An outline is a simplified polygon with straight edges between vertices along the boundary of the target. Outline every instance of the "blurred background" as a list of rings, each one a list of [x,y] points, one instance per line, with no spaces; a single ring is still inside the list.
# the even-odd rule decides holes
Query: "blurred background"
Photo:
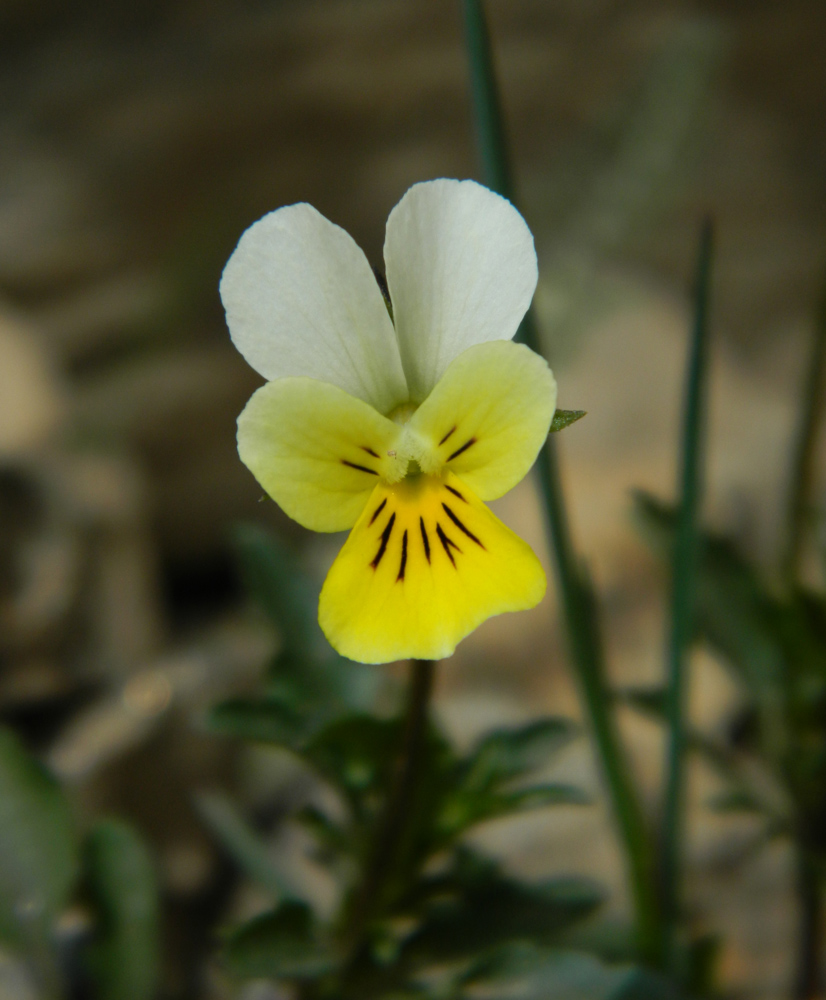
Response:
[[[255,686],[279,637],[248,608],[233,557],[230,529],[241,521],[273,527],[292,547],[320,581],[341,539],[306,535],[269,501],[237,458],[234,421],[260,380],[230,345],[217,290],[221,270],[243,229],[270,209],[305,200],[349,232],[379,266],[386,214],[411,184],[430,177],[478,177],[460,5],[424,0],[336,0],[71,2],[4,0],[0,5],[0,717],[67,787],[80,825],[107,813],[129,818],[150,843],[164,894],[163,994],[171,997],[234,996],[210,962],[218,925],[257,903],[205,826],[195,804],[204,793],[226,792],[269,828],[299,781],[276,755],[209,735],[201,721],[211,703]],[[706,517],[767,568],[777,559],[794,421],[826,262],[826,6],[813,0],[625,0],[490,0],[488,10],[523,213],[535,236],[541,266],[536,311],[563,407],[589,411],[561,440],[564,475],[577,543],[594,571],[602,603],[612,676],[618,684],[654,682],[661,674],[665,577],[631,524],[629,490],[638,486],[671,498],[689,315],[688,287],[702,215],[717,221]],[[750,997],[779,996],[788,983],[794,922],[787,848],[780,844],[741,864],[752,830],[749,818],[717,816],[703,807],[715,778],[698,766],[691,771],[689,902],[696,925],[725,933],[722,978],[731,990]],[[436,711],[460,744],[493,725],[550,712],[580,716],[551,588],[536,611],[486,622],[440,669]],[[617,914],[627,907],[619,858],[600,797],[597,804],[486,827],[477,837],[522,873],[586,872],[608,884]],[[710,731],[728,717],[737,691],[712,655],[700,654],[692,677],[691,712]],[[541,510],[529,479],[494,506],[548,560]],[[621,715],[636,769],[650,793],[660,778],[661,736],[655,725]],[[583,739],[556,766],[600,795],[590,750]],[[5,952],[0,958],[0,992],[27,997],[25,975]],[[273,851],[301,851],[274,834]],[[806,572],[819,578],[815,545]]]

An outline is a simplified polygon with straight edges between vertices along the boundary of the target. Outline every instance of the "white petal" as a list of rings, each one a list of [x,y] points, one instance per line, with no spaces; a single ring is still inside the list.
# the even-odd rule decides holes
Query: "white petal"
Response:
[[[306,376],[331,383],[386,413],[409,397],[393,328],[374,276],[363,252],[346,232],[306,204],[297,204],[269,213],[245,231],[224,270],[220,290],[233,342],[251,366],[269,380],[290,376]]]
[[[537,283],[537,263],[532,235],[518,211],[505,199],[474,182],[442,179],[414,185],[403,197],[388,218],[384,252],[388,284],[392,298],[396,331],[411,398],[418,403],[424,400],[452,360],[473,344],[512,338],[531,301]]]

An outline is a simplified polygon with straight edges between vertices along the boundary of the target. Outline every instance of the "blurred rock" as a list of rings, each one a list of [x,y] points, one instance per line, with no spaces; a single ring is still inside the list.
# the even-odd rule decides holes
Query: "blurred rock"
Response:
[[[35,329],[13,316],[0,305],[0,462],[43,447],[55,432],[65,408],[64,391]]]

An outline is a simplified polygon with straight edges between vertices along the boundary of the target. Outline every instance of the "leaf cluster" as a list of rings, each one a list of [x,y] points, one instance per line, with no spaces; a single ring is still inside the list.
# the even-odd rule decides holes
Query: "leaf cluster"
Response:
[[[245,529],[235,536],[253,595],[283,633],[285,642],[271,670],[264,697],[218,705],[210,721],[219,732],[275,745],[295,756],[333,794],[299,810],[293,817],[311,836],[317,860],[332,873],[340,890],[340,904],[332,917],[320,915],[300,886],[269,862],[263,838],[226,801],[211,797],[201,802],[201,813],[247,876],[276,896],[276,907],[228,933],[222,950],[225,964],[238,978],[267,977],[291,983],[302,996],[373,997],[423,995],[462,996],[480,984],[541,967],[569,929],[597,910],[604,895],[588,878],[566,877],[529,884],[508,874],[501,865],[469,844],[466,835],[484,822],[555,804],[582,804],[588,800],[576,786],[538,780],[536,774],[577,732],[569,721],[553,717],[486,734],[466,752],[459,752],[430,719],[419,750],[416,778],[401,806],[397,832],[378,881],[370,882],[404,752],[405,722],[380,716],[369,704],[381,686],[315,643],[314,591],[291,555],[275,539],[256,529]]]
[[[772,586],[728,537],[706,531],[701,537],[694,628],[695,638],[708,644],[729,668],[742,693],[742,704],[728,722],[727,738],[716,741],[694,730],[690,735],[690,745],[705,757],[728,782],[728,791],[711,803],[719,810],[749,811],[764,818],[766,836],[788,834],[826,862],[826,803],[822,791],[826,784],[826,597],[797,585]],[[675,512],[670,506],[642,493],[635,495],[635,512],[645,536],[655,551],[667,558],[674,541]],[[624,692],[625,698],[642,710],[662,717],[663,691],[653,690]]]

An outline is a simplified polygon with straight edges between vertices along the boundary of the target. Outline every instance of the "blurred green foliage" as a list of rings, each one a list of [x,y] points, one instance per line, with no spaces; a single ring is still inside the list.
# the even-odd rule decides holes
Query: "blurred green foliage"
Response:
[[[768,579],[724,536],[706,531],[701,540],[695,636],[716,652],[739,686],[743,701],[728,725],[730,740],[721,743],[694,733],[691,743],[729,782],[731,791],[713,804],[722,810],[743,809],[763,815],[767,833],[791,835],[803,850],[816,854],[821,870],[826,864],[826,677],[826,597],[796,584],[786,588]],[[651,546],[666,558],[673,542],[674,512],[670,506],[640,492],[635,497],[636,515]],[[631,702],[656,713],[660,710],[661,691],[628,692]]]
[[[146,846],[134,830],[122,821],[104,820],[92,828],[84,844],[84,865],[88,897],[97,915],[96,932],[89,945],[88,966],[98,987],[98,995],[104,1000],[142,1000],[155,994],[158,980],[159,960],[159,894],[153,863]]]
[[[472,846],[465,835],[484,822],[555,804],[580,805],[589,801],[578,787],[531,778],[577,735],[577,728],[566,719],[548,718],[487,733],[465,752],[459,752],[429,716],[418,753],[417,778],[403,804],[403,823],[378,883],[370,883],[377,841],[398,781],[408,720],[380,713],[381,671],[342,661],[316,640],[316,589],[288,548],[260,529],[242,528],[234,538],[252,597],[286,636],[270,670],[263,698],[226,702],[212,710],[210,724],[220,733],[277,746],[297,759],[329,794],[297,809],[289,821],[300,824],[312,839],[316,859],[330,874],[340,893],[334,914],[321,913],[299,881],[277,867],[267,851],[265,840],[226,798],[213,794],[200,798],[201,815],[245,874],[275,900],[274,908],[229,931],[222,950],[224,965],[237,978],[267,977],[290,983],[305,997],[466,996],[483,984],[534,983],[541,996],[548,988],[542,973],[563,952],[576,956],[565,937],[599,908],[604,892],[589,879],[573,876],[532,883],[510,876],[500,863]],[[578,971],[591,970],[607,996],[665,996],[644,979],[637,982],[627,966],[610,968],[593,955]]]
[[[37,996],[60,997],[78,990],[78,966],[87,972],[89,996],[103,1000],[149,1000],[156,995],[158,980],[159,918],[158,891],[151,858],[139,835],[124,822],[102,821],[83,836],[76,828],[67,796],[45,770],[28,754],[12,732],[0,729],[0,945],[24,964]],[[78,925],[81,933],[71,932]]]

